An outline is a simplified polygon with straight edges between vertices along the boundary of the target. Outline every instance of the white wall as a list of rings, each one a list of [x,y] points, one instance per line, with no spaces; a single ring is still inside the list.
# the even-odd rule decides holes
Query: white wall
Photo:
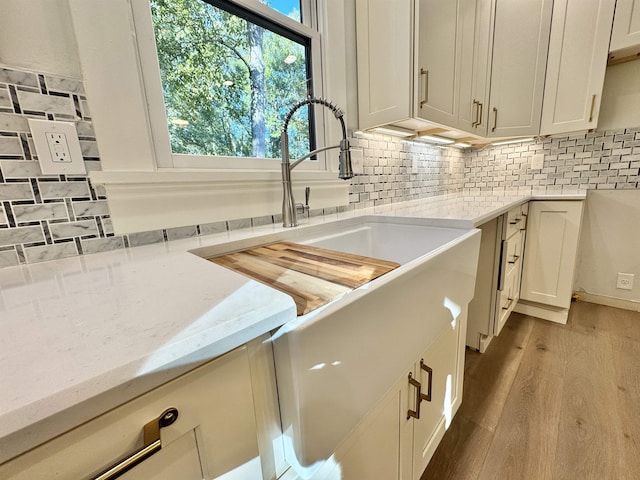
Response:
[[[0,11],[0,65],[36,71],[78,79],[82,79],[77,47],[67,0],[1,0]]]
[[[574,287],[576,291],[591,295],[602,297],[592,299],[604,301],[618,299],[626,301],[640,302],[640,190],[620,190],[608,191],[590,190],[588,194],[583,219]],[[634,290],[629,291],[616,288],[616,280],[618,272],[635,274]],[[609,304],[617,305],[615,300]]]

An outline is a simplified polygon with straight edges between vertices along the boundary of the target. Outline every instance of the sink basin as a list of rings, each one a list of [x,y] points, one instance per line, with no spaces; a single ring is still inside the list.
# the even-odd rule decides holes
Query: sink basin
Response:
[[[350,222],[334,222],[314,231],[292,232],[288,240],[330,249],[398,262],[400,267],[324,306],[286,324],[273,335],[273,343],[280,404],[287,459],[305,479],[328,458],[343,439],[348,435],[400,377],[407,374],[415,360],[443,330],[457,320],[473,296],[480,240],[479,230],[433,227],[416,219],[385,217],[362,217]]]
[[[310,239],[297,241],[301,243],[328,249],[396,262],[403,265],[455,239],[465,230],[401,223],[396,218],[377,218],[373,217],[347,228],[340,225],[329,225],[322,236],[315,236]]]

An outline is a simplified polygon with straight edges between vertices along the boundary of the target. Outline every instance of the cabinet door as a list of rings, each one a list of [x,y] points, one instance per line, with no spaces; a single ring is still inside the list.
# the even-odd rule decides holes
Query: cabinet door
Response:
[[[640,0],[617,0],[615,10],[615,16],[613,24],[613,28],[611,38],[610,51],[614,51],[635,46],[640,46]]]
[[[460,52],[459,106],[458,125],[460,129],[476,135],[485,136],[487,131],[486,113],[488,108],[490,64],[491,60],[493,14],[494,10],[494,0],[460,0],[460,6],[459,11],[461,27],[459,33],[461,47]]]
[[[487,112],[488,137],[506,137],[524,135],[537,135],[539,131],[551,17],[553,0],[497,0],[496,4],[490,98],[490,108]]]
[[[469,347],[483,351],[482,337],[493,335],[494,318],[496,307],[496,290],[498,286],[498,280],[501,261],[501,247],[503,224],[503,216],[493,219],[479,226],[482,232],[480,250],[474,296],[469,304],[466,343]]]
[[[412,98],[412,48],[413,44],[412,11],[412,0],[356,0],[358,91],[359,117],[359,128],[364,129],[404,120],[411,116]]]
[[[409,398],[409,384],[405,375],[391,389],[387,395],[337,449],[334,457],[313,476],[313,480],[357,480],[366,479],[411,480],[411,452],[413,429],[413,420],[407,417],[407,408],[414,408],[413,397]]]
[[[458,10],[458,0],[419,0],[416,4],[416,52],[417,62],[415,74],[416,108],[417,116],[423,119],[453,127],[457,125],[458,98],[457,94],[459,57],[458,29],[459,25]]]
[[[457,382],[458,336],[459,330],[457,326],[447,327],[434,343],[424,353],[420,363],[415,368],[416,376],[422,387],[422,393],[426,395],[431,384],[431,401],[423,400],[420,407],[420,418],[414,420],[413,465],[413,480],[419,480],[453,417],[453,404],[455,397],[455,386]]]
[[[566,309],[570,306],[579,233],[583,205],[583,201],[534,201],[529,204],[527,235],[520,298],[525,300]]]
[[[167,384],[117,408],[0,466],[0,477],[4,480],[30,480],[42,478],[58,478],[71,479],[90,478],[115,461],[131,454],[142,446],[142,427],[170,407],[176,407],[179,413],[176,423],[161,429],[162,449],[128,472],[123,478],[130,480],[183,478],[188,479],[222,479],[227,480],[262,479],[260,459],[257,446],[257,438],[249,364],[246,348],[242,347]]]
[[[540,133],[544,135],[596,128],[597,124],[609,48],[609,41],[616,0],[604,0],[584,2],[583,0],[555,0],[549,50],[545,94]]]

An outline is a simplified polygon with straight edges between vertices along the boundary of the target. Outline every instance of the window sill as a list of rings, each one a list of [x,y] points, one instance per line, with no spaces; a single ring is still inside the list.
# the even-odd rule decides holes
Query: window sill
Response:
[[[88,176],[94,185],[104,185],[115,234],[123,234],[174,227],[194,225],[226,220],[277,214],[282,210],[282,186],[279,172],[195,171],[176,171],[141,172],[113,172],[95,171]],[[295,198],[304,200],[304,190],[308,185],[311,189],[310,203],[314,209],[331,207],[348,204],[349,183],[336,178],[332,172],[293,171],[293,189]]]

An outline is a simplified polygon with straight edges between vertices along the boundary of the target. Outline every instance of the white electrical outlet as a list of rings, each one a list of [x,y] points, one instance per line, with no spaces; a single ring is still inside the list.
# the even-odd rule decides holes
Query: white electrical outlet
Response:
[[[62,162],[69,163],[72,161],[69,147],[67,140],[66,134],[60,133],[46,132],[46,139],[52,158],[52,162]]]
[[[620,289],[629,290],[633,290],[634,274],[624,273],[618,273],[617,279],[616,288]]]
[[[47,174],[86,174],[86,172],[75,124],[67,122],[28,119],[42,173]]]

